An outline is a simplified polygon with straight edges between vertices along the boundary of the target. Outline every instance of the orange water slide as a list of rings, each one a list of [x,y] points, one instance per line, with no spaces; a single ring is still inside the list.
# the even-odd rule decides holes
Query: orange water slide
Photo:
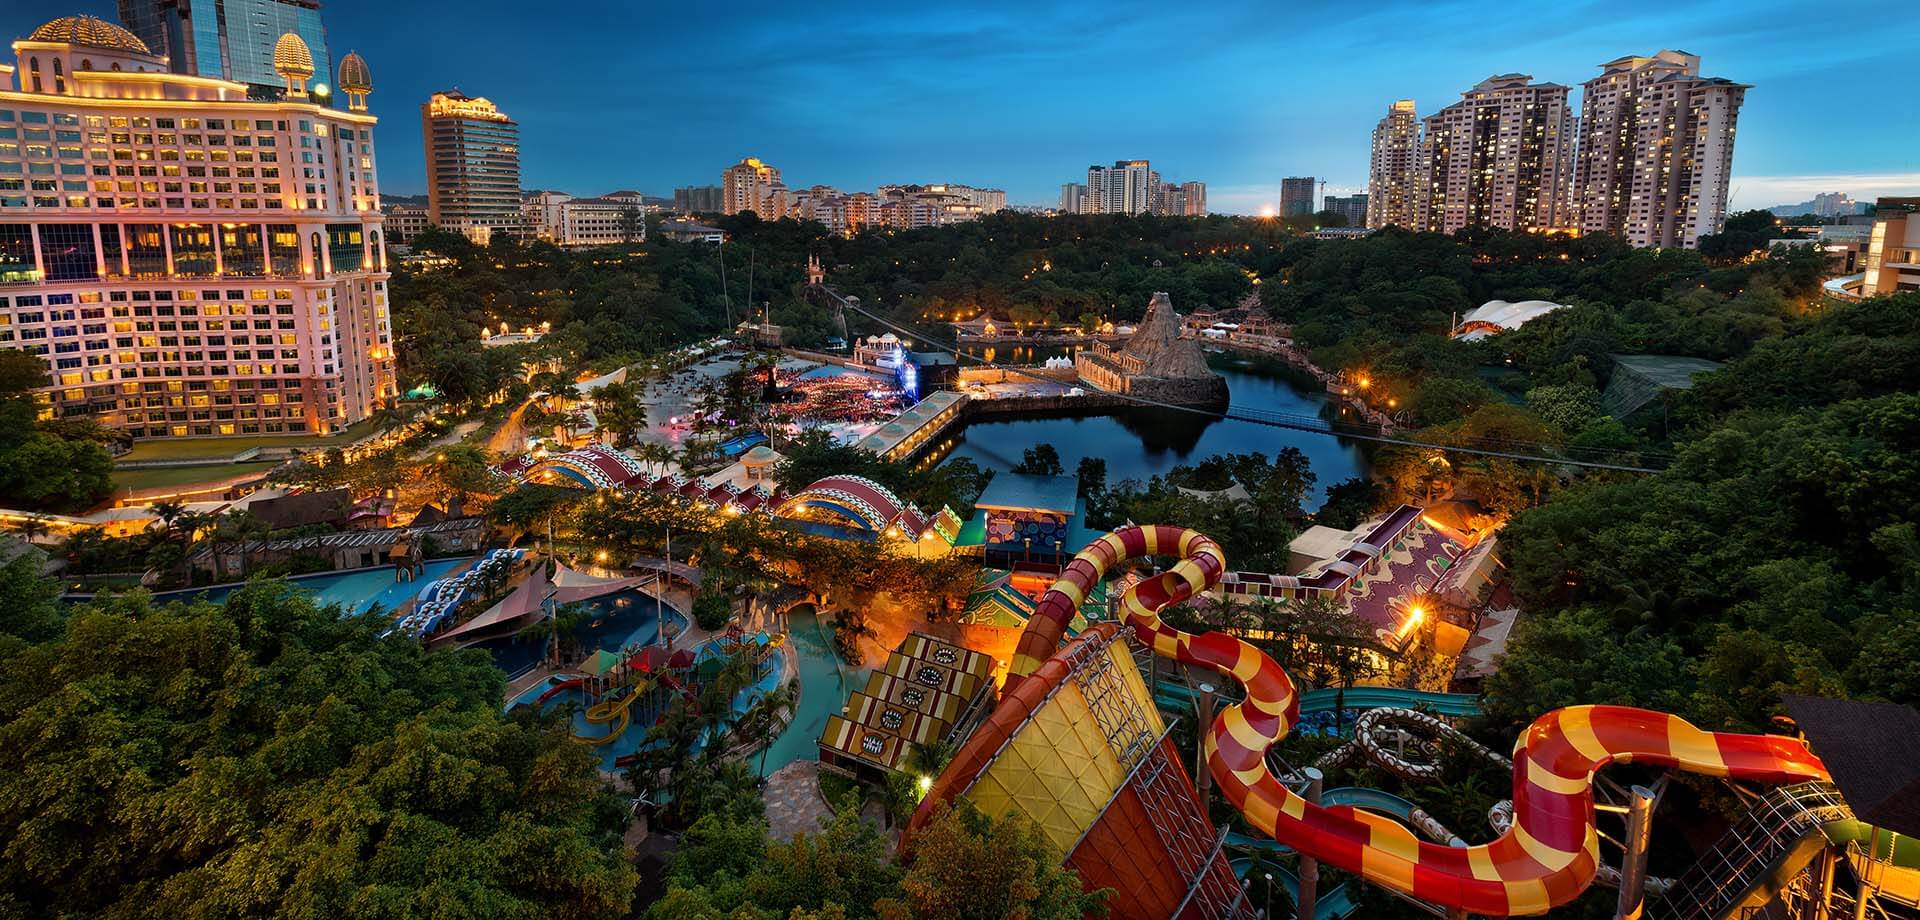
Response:
[[[1177,565],[1128,589],[1121,601],[1125,623],[1158,655],[1228,674],[1244,687],[1245,699],[1220,711],[1203,739],[1205,757],[1218,787],[1254,827],[1296,850],[1377,884],[1431,902],[1489,916],[1538,914],[1573,900],[1593,881],[1599,863],[1592,783],[1596,770],[1611,763],[1637,762],[1767,784],[1830,779],[1824,765],[1802,743],[1786,737],[1705,732],[1672,715],[1627,706],[1576,706],[1541,715],[1519,738],[1514,750],[1514,824],[1490,844],[1458,848],[1424,842],[1396,821],[1347,807],[1316,807],[1286,788],[1265,765],[1266,749],[1285,737],[1299,715],[1299,695],[1287,674],[1256,647],[1221,632],[1192,635],[1163,624],[1158,613],[1214,585],[1226,569],[1222,552],[1209,537],[1180,527],[1124,527],[1084,548],[1039,602],[1017,648],[1001,706],[1031,709],[1043,687],[1059,679],[1056,652],[1079,603],[1108,570],[1133,557],[1178,556]]]

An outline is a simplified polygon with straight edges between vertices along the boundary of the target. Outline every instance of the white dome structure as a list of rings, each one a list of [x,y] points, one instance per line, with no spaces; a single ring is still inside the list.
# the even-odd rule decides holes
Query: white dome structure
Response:
[[[1531,300],[1514,303],[1501,300],[1492,300],[1465,314],[1451,332],[1451,337],[1465,341],[1478,341],[1501,332],[1519,328],[1538,317],[1557,310],[1565,309],[1565,305],[1539,300]]]

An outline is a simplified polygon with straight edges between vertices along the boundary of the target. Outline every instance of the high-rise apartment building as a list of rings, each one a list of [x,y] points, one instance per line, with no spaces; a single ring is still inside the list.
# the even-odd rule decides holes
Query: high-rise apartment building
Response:
[[[372,137],[375,120],[363,107],[371,76],[357,55],[342,61],[341,88],[351,90],[347,110],[317,105],[307,92],[316,65],[299,35],[288,33],[274,42],[284,99],[251,100],[243,83],[171,74],[166,61],[125,28],[90,17],[63,17],[13,44],[18,65],[0,65],[0,129],[24,143],[0,142],[0,345],[43,356],[52,378],[38,396],[49,416],[88,418],[143,438],[330,432],[366,417],[396,393],[387,294],[387,269]]]
[[[1579,154],[1571,199],[1578,212],[1578,224],[1584,232],[1608,232],[1623,236],[1634,246],[1695,246],[1700,236],[1718,232],[1724,224],[1730,167],[1738,113],[1748,86],[1699,75],[1699,57],[1665,49],[1651,56],[1625,56],[1601,65],[1603,73],[1585,83],[1579,130]]]
[[[1089,166],[1087,176],[1087,206],[1105,214],[1139,214],[1149,211],[1153,200],[1153,190],[1156,178],[1147,160],[1117,160],[1112,167]]]
[[[1315,179],[1311,177],[1287,177],[1282,179],[1280,207],[1280,217],[1296,217],[1309,216],[1315,213]]]
[[[427,176],[430,218],[433,224],[484,244],[494,233],[519,234],[522,224],[518,125],[486,98],[468,96],[456,89],[433,94],[421,108]]]
[[[1147,160],[1120,160],[1111,167],[1089,166],[1086,183],[1066,183],[1061,186],[1059,210],[1065,213],[1088,214],[1136,214],[1148,213],[1165,216],[1192,216],[1206,214],[1205,184],[1201,182],[1167,183]],[[1004,195],[997,202],[1004,207]]]
[[[1420,161],[1425,193],[1418,202],[1420,222],[1428,229],[1451,233],[1470,226],[1487,226],[1513,230],[1549,229],[1567,224],[1564,208],[1572,163],[1573,116],[1568,104],[1569,88],[1561,84],[1533,83],[1530,74],[1508,74],[1491,77],[1464,93],[1462,100],[1425,119]]]
[[[1388,226],[1419,227],[1417,200],[1420,196],[1419,175],[1420,122],[1416,113],[1414,100],[1408,99],[1393,102],[1373,131],[1372,137],[1367,214],[1365,220],[1350,225],[1376,228]]]
[[[674,189],[674,209],[678,212],[684,214],[721,212],[724,207],[724,189],[720,186],[694,186]]]
[[[1064,183],[1061,187],[1061,193],[1058,207],[1061,212],[1073,214],[1094,213],[1098,209],[1090,207],[1090,195],[1088,186],[1081,183]]]
[[[297,34],[310,50],[319,74],[332,74],[331,58],[318,0],[118,0],[119,19],[155,53],[167,58],[171,72],[246,83],[256,87],[277,87],[282,84],[274,67],[274,49],[282,34]]]
[[[791,196],[781,178],[780,170],[767,164],[755,157],[749,157],[723,171],[723,214],[734,214],[746,211],[756,212],[763,220],[776,220],[787,215],[791,205]]]
[[[1325,196],[1321,206],[1321,212],[1328,212],[1339,216],[1345,227],[1357,228],[1366,226],[1369,208],[1370,195],[1365,192],[1348,196]]]
[[[1182,183],[1163,183],[1157,186],[1152,213],[1162,216],[1206,216],[1207,211],[1205,182],[1190,181]]]
[[[1844,193],[1834,192],[1830,193],[1817,193],[1811,200],[1811,213],[1816,216],[1828,219],[1853,215],[1859,213],[1859,204]]]

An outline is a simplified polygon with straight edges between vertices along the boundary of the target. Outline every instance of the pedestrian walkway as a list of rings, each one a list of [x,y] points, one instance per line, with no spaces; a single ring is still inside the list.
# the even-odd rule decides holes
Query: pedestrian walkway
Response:
[[[788,842],[799,832],[816,833],[832,818],[832,812],[821,795],[819,784],[819,762],[812,760],[802,760],[791,763],[772,774],[766,781],[764,796],[771,839]]]

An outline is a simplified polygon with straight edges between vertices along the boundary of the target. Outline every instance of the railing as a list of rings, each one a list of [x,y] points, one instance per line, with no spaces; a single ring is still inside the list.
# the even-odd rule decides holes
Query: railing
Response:
[[[1835,788],[1827,783],[1805,783],[1775,788],[1764,797],[1685,872],[1661,898],[1648,902],[1646,917],[1683,920],[1718,920],[1733,912],[1765,875],[1776,868],[1809,834],[1819,834],[1827,823],[1851,819],[1854,814]]]

